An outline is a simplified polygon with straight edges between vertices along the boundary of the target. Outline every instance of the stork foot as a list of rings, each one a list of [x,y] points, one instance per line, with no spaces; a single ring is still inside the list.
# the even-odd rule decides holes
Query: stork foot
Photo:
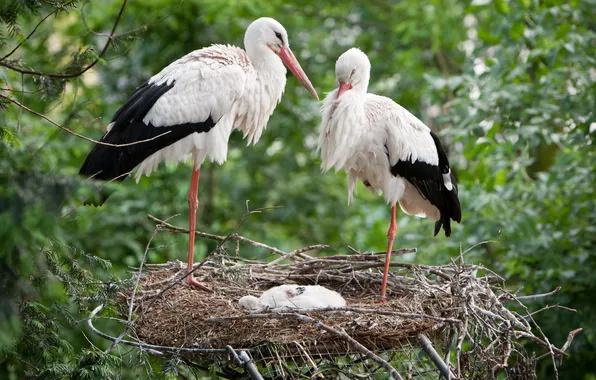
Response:
[[[210,292],[214,292],[213,290],[204,285],[200,283],[195,279],[194,278],[192,274],[186,277],[186,282],[188,285],[195,286],[203,290]]]

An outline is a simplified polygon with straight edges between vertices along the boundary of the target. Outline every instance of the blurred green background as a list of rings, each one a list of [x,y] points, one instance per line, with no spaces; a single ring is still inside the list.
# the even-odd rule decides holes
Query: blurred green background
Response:
[[[181,55],[212,43],[241,44],[248,23],[261,16],[274,17],[286,27],[292,48],[321,97],[336,87],[333,67],[338,56],[353,45],[367,53],[372,63],[370,91],[391,97],[416,115],[440,135],[460,184],[463,224],[454,226],[452,238],[432,237],[433,222],[399,214],[396,247],[418,247],[418,253],[401,259],[424,264],[443,264],[463,249],[487,239],[496,241],[468,252],[467,262],[482,263],[507,278],[509,287],[527,295],[563,287],[557,295],[530,304],[533,309],[556,303],[578,310],[554,309],[535,315],[550,341],[561,347],[571,329],[583,327],[558,370],[562,379],[596,379],[596,282],[593,277],[596,270],[596,149],[596,64],[596,1],[514,0],[349,1],[159,0],[129,1],[119,22],[115,40],[93,68],[80,75],[75,74],[99,57],[123,2],[5,0],[0,7],[0,373],[10,378],[117,378],[174,376],[176,364],[150,360],[155,372],[148,372],[147,357],[117,351],[104,356],[106,345],[78,324],[97,304],[111,298],[128,277],[127,266],[138,265],[154,228],[146,214],[164,218],[177,214],[170,222],[187,227],[187,196],[191,173],[191,164],[161,168],[150,177],[110,186],[114,193],[103,207],[80,206],[82,200],[99,192],[76,173],[93,144],[68,134],[7,100],[12,99],[83,135],[100,139],[110,118],[137,86]],[[198,230],[226,235],[246,211],[246,199],[251,208],[284,206],[249,217],[238,233],[287,251],[318,242],[332,245],[324,254],[347,253],[349,245],[363,251],[384,250],[390,209],[361,185],[355,201],[348,208],[346,174],[320,174],[316,143],[320,106],[291,75],[285,93],[258,145],[249,148],[236,131],[230,140],[228,160],[224,166],[204,164],[201,178]],[[187,236],[160,232],[148,252],[148,263],[186,258]],[[542,360],[538,368],[539,378],[554,378],[551,361]],[[242,255],[262,258],[267,253],[253,247],[242,247]],[[70,79],[18,72],[23,70],[74,75]],[[215,246],[199,238],[197,245],[199,257]]]

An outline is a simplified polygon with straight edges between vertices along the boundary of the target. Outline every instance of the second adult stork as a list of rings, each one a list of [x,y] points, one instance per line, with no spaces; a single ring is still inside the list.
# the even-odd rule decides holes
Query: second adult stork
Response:
[[[125,146],[113,146],[97,144],[89,154],[80,170],[80,174],[102,180],[123,179],[138,165],[137,181],[142,174],[149,175],[163,161],[176,163],[192,155],[194,166],[188,200],[189,208],[189,225],[188,270],[193,268],[194,247],[200,166],[206,158],[221,164],[226,160],[228,140],[233,129],[240,129],[251,145],[258,141],[276,105],[280,100],[286,84],[286,71],[284,63],[318,101],[316,92],[291,50],[285,28],[273,18],[259,18],[249,25],[245,34],[244,43],[246,51],[230,45],[215,45],[192,52],[172,63],[139,87],[113,117],[101,142]],[[186,278],[188,283],[206,289],[190,275]]]
[[[340,56],[336,63],[336,77],[340,87],[329,93],[323,103],[323,118],[320,128],[319,146],[322,158],[322,169],[326,171],[333,167],[337,170],[344,169],[348,174],[349,201],[359,178],[372,192],[383,193],[386,202],[393,206],[388,236],[388,244],[380,298],[385,299],[390,260],[396,229],[396,203],[407,214],[426,217],[436,222],[434,232],[435,236],[443,227],[446,237],[451,235],[450,219],[461,223],[461,211],[455,179],[451,172],[447,157],[438,138],[428,127],[412,114],[389,98],[367,93],[370,76],[370,63],[368,58],[360,49],[352,48]]]

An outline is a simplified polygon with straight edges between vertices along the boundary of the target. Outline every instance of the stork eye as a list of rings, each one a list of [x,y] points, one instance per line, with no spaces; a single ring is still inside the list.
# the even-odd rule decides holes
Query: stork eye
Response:
[[[282,33],[280,33],[276,31],[275,34],[275,35],[282,43],[283,45],[283,38],[281,34]]]
[[[350,77],[351,78],[354,74],[356,70],[357,69],[353,69],[351,72]]]

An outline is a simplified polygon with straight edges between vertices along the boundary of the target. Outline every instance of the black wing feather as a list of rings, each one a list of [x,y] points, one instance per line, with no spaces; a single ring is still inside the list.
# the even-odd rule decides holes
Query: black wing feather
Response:
[[[96,144],[85,160],[79,173],[84,176],[102,180],[123,179],[140,163],[154,153],[193,133],[209,132],[216,124],[211,117],[202,122],[159,127],[144,123],[143,119],[161,96],[174,87],[175,82],[157,85],[146,82],[139,86],[127,101],[115,114],[111,122],[114,123],[110,131],[103,136],[102,142],[114,144],[125,144],[148,139],[156,138],[147,142],[122,147],[118,147]]]
[[[418,191],[421,196],[440,210],[440,218],[435,225],[434,235],[436,236],[443,226],[446,236],[451,236],[451,230],[450,219],[461,223],[461,208],[457,193],[457,186],[456,181],[452,173],[450,175],[453,188],[448,191],[444,184],[443,174],[451,173],[447,157],[437,136],[431,131],[430,133],[437,149],[439,160],[439,165],[432,165],[419,160],[413,162],[409,160],[403,161],[399,161],[390,168],[393,175],[398,175],[411,183]]]

